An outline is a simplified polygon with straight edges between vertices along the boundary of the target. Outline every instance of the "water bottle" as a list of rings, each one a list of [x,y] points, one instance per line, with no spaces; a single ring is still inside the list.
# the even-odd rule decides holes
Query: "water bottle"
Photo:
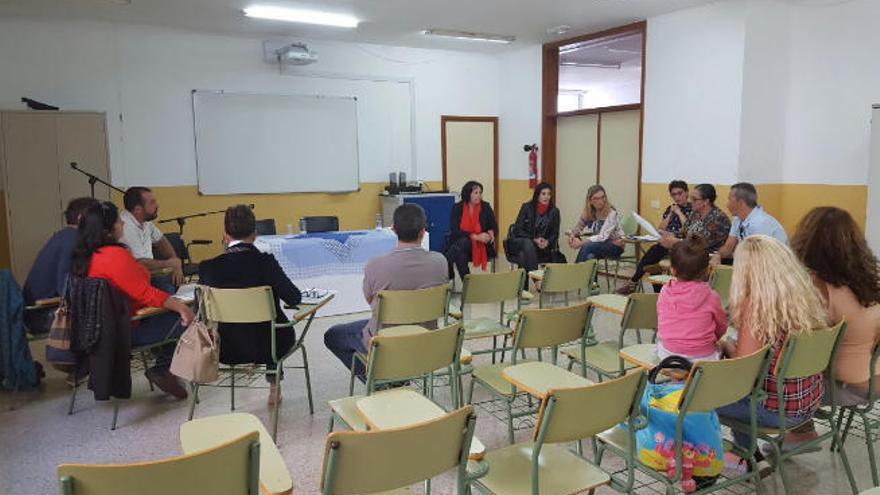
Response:
[[[301,218],[299,222],[299,229],[301,234],[306,234],[307,232],[307,224],[305,218]]]
[[[379,230],[383,228],[382,214],[377,212],[375,222],[375,226],[376,230]]]
[[[287,234],[289,235],[293,235],[293,228],[292,224],[286,224]]]

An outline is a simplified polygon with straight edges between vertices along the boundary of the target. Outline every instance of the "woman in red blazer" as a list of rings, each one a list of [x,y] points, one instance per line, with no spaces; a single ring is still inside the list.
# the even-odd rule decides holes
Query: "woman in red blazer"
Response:
[[[178,335],[193,320],[194,315],[190,308],[168,294],[150,285],[150,275],[147,269],[136,262],[126,246],[118,241],[122,236],[123,225],[116,206],[109,202],[102,202],[89,208],[81,219],[78,228],[77,242],[72,256],[71,275],[105,279],[113,287],[121,292],[129,299],[132,315],[144,307],[161,307],[170,311],[132,324],[132,346],[144,345],[162,341],[179,318],[181,324],[176,331]],[[159,349],[155,366],[146,371],[146,377],[163,391],[178,398],[186,398],[187,392],[169,371],[170,361],[174,351],[174,344],[169,344]]]

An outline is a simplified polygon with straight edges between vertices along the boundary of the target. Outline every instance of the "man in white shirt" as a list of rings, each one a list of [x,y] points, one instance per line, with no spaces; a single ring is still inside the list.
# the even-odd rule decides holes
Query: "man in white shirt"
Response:
[[[182,261],[176,254],[172,246],[162,233],[152,222],[158,216],[158,204],[151,190],[145,187],[136,186],[127,189],[124,195],[124,209],[120,214],[123,224],[123,233],[122,242],[128,246],[134,258],[151,272],[155,272],[165,269],[171,269],[170,280],[173,286],[178,286],[183,282]],[[174,288],[165,283],[154,283],[158,288],[174,293]],[[159,260],[154,259],[153,252],[154,245],[163,259]]]
[[[727,241],[719,248],[718,256],[713,258],[713,264],[717,264],[718,260],[728,260],[732,258],[738,242],[751,235],[765,235],[770,236],[784,244],[788,245],[788,237],[780,222],[762,209],[757,200],[757,191],[754,185],[743,182],[732,185],[729,194],[727,206],[730,213],[734,216]]]

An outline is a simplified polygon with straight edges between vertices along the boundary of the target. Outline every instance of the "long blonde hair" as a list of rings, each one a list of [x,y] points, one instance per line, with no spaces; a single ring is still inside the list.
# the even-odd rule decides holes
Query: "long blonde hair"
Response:
[[[594,184],[588,190],[586,196],[585,205],[582,216],[585,220],[593,221],[607,218],[612,209],[614,209],[603,186],[599,184]],[[606,197],[605,202],[604,209],[597,211],[592,207],[590,199],[598,192],[604,193]]]
[[[738,329],[748,328],[755,340],[763,344],[774,344],[788,333],[799,334],[828,326],[828,317],[820,296],[807,271],[788,247],[771,237],[764,235],[754,235],[741,240],[736,248],[730,299],[730,312],[733,323]]]

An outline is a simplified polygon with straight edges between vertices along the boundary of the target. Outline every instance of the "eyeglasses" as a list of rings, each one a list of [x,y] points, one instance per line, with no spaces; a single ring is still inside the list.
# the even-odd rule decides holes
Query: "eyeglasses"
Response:
[[[681,190],[676,190],[678,191],[673,191],[669,194],[674,197],[678,197],[683,195],[687,195],[687,191]]]

